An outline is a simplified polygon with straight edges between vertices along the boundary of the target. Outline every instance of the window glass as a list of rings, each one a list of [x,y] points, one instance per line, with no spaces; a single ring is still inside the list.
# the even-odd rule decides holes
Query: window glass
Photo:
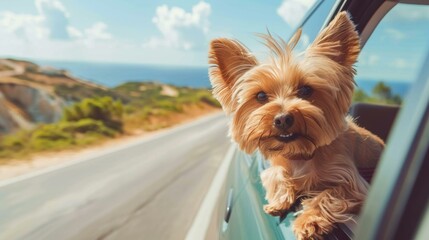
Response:
[[[356,66],[357,74],[356,79],[358,87],[355,92],[354,100],[361,102],[374,102],[392,104],[400,104],[405,96],[413,81],[416,80],[418,74],[421,69],[424,59],[429,50],[429,6],[419,5],[397,4],[380,22],[366,43],[360,55]]]
[[[300,52],[304,51],[307,47],[315,38],[322,28],[324,23],[333,7],[336,2],[335,0],[324,0],[326,1],[317,2],[314,10],[304,22],[302,26],[302,34],[299,42],[295,50],[296,52]]]

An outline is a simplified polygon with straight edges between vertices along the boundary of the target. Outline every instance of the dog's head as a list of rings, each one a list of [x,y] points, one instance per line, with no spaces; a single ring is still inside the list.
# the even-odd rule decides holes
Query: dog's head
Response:
[[[220,102],[225,112],[233,116],[230,131],[232,137],[244,151],[250,153],[259,148],[266,157],[281,155],[288,159],[311,159],[316,149],[332,142],[346,128],[345,117],[351,102],[354,85],[353,77],[355,72],[353,66],[360,50],[359,37],[353,24],[346,13],[342,11],[317,37],[304,53],[293,55],[292,50],[299,40],[301,32],[297,32],[288,44],[282,41],[278,42],[270,35],[265,35],[266,44],[274,54],[268,63],[258,63],[257,59],[241,44],[237,41],[223,38],[212,40],[210,48],[209,57],[211,82],[213,86],[213,94]]]

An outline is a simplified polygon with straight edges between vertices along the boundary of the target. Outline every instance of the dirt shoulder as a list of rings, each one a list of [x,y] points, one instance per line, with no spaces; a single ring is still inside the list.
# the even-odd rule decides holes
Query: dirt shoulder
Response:
[[[35,154],[29,158],[11,161],[8,161],[0,165],[0,181],[12,178],[47,168],[56,166],[68,162],[77,161],[81,159],[86,159],[92,157],[98,156],[112,149],[112,148],[117,149],[142,140],[156,134],[167,131],[170,129],[198,119],[205,116],[219,113],[221,110],[217,108],[206,108],[202,109],[189,109],[183,113],[178,114],[173,118],[164,119],[168,127],[163,128],[155,131],[137,131],[116,138],[100,141],[102,142],[80,149],[65,150],[54,152],[47,152]]]

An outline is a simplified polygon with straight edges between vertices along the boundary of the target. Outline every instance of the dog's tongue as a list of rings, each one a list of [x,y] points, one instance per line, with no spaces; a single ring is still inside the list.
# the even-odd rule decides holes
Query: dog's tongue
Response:
[[[311,160],[313,158],[314,154],[312,155],[299,154],[295,154],[287,155],[285,153],[284,157],[289,160],[298,161],[300,160],[305,161]]]

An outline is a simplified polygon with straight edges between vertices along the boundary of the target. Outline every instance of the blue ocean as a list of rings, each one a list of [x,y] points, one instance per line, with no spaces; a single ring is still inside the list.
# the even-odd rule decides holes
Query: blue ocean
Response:
[[[46,61],[44,60],[35,60],[36,63],[45,66],[50,66],[61,69],[67,70],[77,77],[109,87],[114,87],[126,82],[133,81],[155,81],[180,86],[185,86],[197,88],[210,88],[210,84],[208,76],[208,67],[193,67],[171,66],[132,64],[103,63],[87,62]],[[404,98],[410,86],[410,83],[404,82],[385,82],[391,89],[393,94],[398,94]],[[357,79],[357,86],[369,94],[378,81],[368,79]]]
[[[132,64],[105,63],[87,62],[70,62],[56,61],[34,60],[38,64],[44,66],[50,66],[68,71],[74,76],[109,87],[114,87],[126,82],[135,81],[155,81],[180,86],[185,86],[197,88],[207,88],[211,86],[208,78],[208,67],[194,67],[172,66],[154,65]]]

